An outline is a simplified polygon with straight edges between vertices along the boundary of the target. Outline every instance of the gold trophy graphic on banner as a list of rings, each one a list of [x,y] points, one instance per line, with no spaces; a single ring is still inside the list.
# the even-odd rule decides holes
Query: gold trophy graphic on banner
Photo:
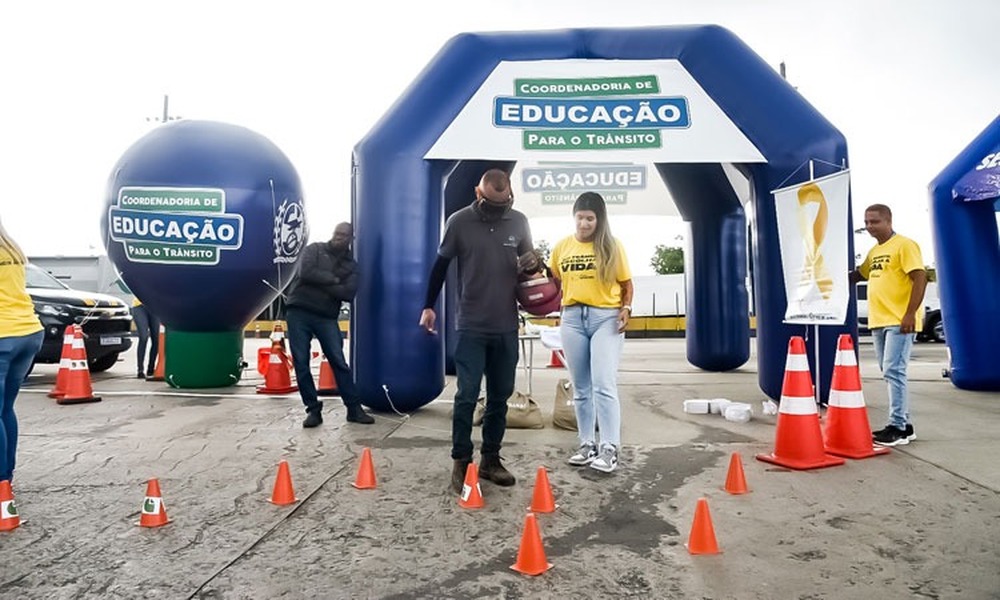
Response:
[[[824,300],[828,300],[833,289],[833,281],[824,263],[824,258],[819,249],[825,238],[828,222],[828,208],[826,199],[819,186],[814,183],[809,183],[799,188],[797,214],[799,228],[805,248],[803,271],[798,286],[800,299],[807,298],[814,282]],[[813,203],[819,204],[815,219],[810,227],[807,207]]]

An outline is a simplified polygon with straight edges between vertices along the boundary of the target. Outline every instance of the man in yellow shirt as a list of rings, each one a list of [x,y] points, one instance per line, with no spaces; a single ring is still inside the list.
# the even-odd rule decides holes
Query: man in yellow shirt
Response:
[[[907,366],[916,334],[920,330],[923,320],[922,305],[927,279],[919,246],[912,240],[894,232],[892,226],[892,213],[888,206],[874,203],[865,210],[865,225],[868,233],[877,240],[877,245],[870,250],[864,261],[850,276],[852,284],[864,279],[868,281],[869,327],[872,333],[877,360],[888,386],[890,406],[889,424],[881,430],[873,432],[873,441],[881,445],[890,446],[906,444],[916,438],[910,418],[907,385]]]

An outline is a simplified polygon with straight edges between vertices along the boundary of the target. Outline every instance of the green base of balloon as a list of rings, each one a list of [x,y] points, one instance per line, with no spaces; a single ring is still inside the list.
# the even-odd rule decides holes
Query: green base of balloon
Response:
[[[176,388],[201,388],[233,386],[239,381],[242,373],[243,353],[243,331],[209,332],[186,332],[167,328],[165,336],[165,378],[168,384]]]

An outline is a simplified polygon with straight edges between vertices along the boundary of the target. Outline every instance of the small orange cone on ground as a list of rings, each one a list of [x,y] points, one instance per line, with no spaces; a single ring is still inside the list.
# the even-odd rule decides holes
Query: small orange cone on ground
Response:
[[[845,464],[843,459],[825,453],[809,368],[804,339],[799,335],[790,338],[775,435],[775,445],[772,453],[756,455],[756,459],[789,468],[803,470],[826,467]]]
[[[838,340],[838,349],[835,360],[824,430],[824,443],[826,452],[854,459],[859,459],[888,454],[890,449],[874,445],[861,385],[861,379],[852,339],[849,334],[841,334]]]
[[[289,363],[283,347],[283,337],[280,324],[276,324],[268,360],[268,364],[264,385],[257,387],[256,391],[260,394],[282,394],[289,393],[299,390],[297,386],[292,385],[289,369]]]
[[[143,527],[154,528],[168,524],[170,521],[167,516],[161,494],[157,478],[153,478],[148,481],[146,495],[143,503],[139,525]]]
[[[102,399],[93,395],[87,356],[81,326],[72,324],[74,337],[71,352],[71,360],[64,394],[56,399],[58,404],[72,404],[94,402],[98,402]]]
[[[0,481],[0,531],[10,531],[20,526],[21,521],[17,511],[9,480]]]
[[[291,478],[290,471],[287,461],[283,460],[279,462],[278,469],[270,502],[280,506],[292,504],[298,501],[295,495]]]
[[[165,379],[165,326],[161,324],[159,330],[157,358],[153,377],[147,379],[147,380],[158,381],[164,381]]]
[[[716,554],[720,553],[717,542],[706,497],[700,498],[697,503],[695,514],[687,545],[690,554]]]
[[[554,566],[547,561],[536,519],[534,513],[527,513],[525,520],[524,530],[515,564],[510,568],[526,575],[538,576]]]
[[[459,506],[463,508],[474,509],[482,508],[484,504],[478,476],[478,466],[474,463],[470,463],[467,468],[463,489],[458,501]]]
[[[553,494],[549,482],[546,469],[542,466],[538,466],[532,501],[529,510],[534,513],[550,513],[554,512],[557,506],[554,501]]]
[[[61,354],[56,380],[53,388],[47,395],[51,398],[58,398],[64,395],[66,390],[72,358],[72,353],[74,334],[74,330],[72,326],[66,326],[64,330],[63,344]]]
[[[549,365],[548,363],[545,368],[564,368],[565,364],[561,355],[556,350],[552,350],[551,352]]]
[[[334,373],[326,356],[324,354],[322,357],[319,375],[319,382],[317,388],[317,395],[322,396],[333,396],[338,395],[339,391]]]
[[[740,452],[733,452],[731,458],[724,489],[727,492],[735,495],[748,493],[749,491],[746,482]]]
[[[370,448],[364,448],[355,481],[352,485],[358,489],[374,489],[376,486],[376,478]]]

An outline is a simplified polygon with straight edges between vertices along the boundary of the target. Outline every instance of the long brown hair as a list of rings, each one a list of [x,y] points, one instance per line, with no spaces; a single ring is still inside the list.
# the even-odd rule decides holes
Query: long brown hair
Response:
[[[598,279],[603,283],[609,285],[615,283],[618,266],[617,242],[612,235],[608,221],[606,203],[600,194],[593,192],[585,192],[578,197],[573,207],[574,216],[578,211],[589,210],[596,214],[596,224],[593,242]]]

